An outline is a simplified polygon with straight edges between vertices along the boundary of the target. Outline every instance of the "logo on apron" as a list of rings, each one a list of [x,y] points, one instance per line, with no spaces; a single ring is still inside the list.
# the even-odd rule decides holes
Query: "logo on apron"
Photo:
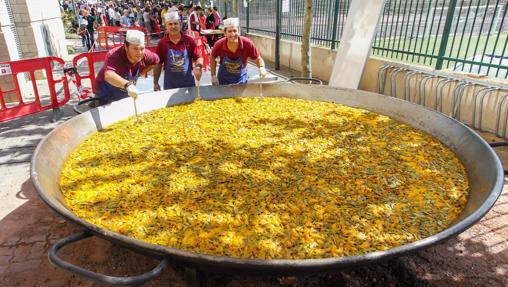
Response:
[[[240,74],[242,67],[242,63],[232,62],[223,62],[223,64],[228,73],[233,74]]]
[[[186,72],[185,62],[185,55],[181,54],[176,54],[176,56],[173,52],[171,56],[172,58],[171,67],[171,71],[173,72],[177,72],[181,73]]]
[[[247,83],[248,78],[246,65],[243,62],[243,51],[240,51],[240,56],[238,59],[234,60],[225,55],[224,56],[219,67],[218,76],[219,84],[223,85],[226,84],[243,84]]]
[[[191,87],[195,86],[195,81],[194,76],[192,70],[192,59],[190,59],[187,50],[187,46],[183,51],[181,51],[170,49],[168,50],[168,54],[167,62],[165,66],[164,83],[164,89],[180,88],[187,87]]]

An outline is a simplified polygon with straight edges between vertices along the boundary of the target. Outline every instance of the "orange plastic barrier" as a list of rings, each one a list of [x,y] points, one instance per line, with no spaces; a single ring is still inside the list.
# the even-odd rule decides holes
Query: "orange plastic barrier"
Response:
[[[45,57],[43,58],[29,59],[7,62],[0,62],[0,76],[5,80],[5,76],[12,75],[12,81],[14,88],[9,90],[0,84],[0,122],[51,109],[55,110],[64,105],[70,100],[70,94],[67,77],[63,73],[61,78],[55,80],[53,67],[58,67],[63,68],[65,63],[62,59],[55,57]],[[28,74],[31,82],[34,94],[29,103],[25,98],[24,100],[18,77],[19,73],[24,73]],[[36,80],[45,80],[49,89],[49,96],[50,98],[48,102],[41,102],[41,95]],[[5,98],[6,94],[16,94],[17,98],[16,104],[8,103]],[[59,100],[57,96],[56,84],[62,84],[64,95],[63,99]],[[38,74],[40,70],[45,71],[45,78],[40,77],[36,78],[36,71]]]
[[[133,26],[133,27],[126,28],[115,26],[102,26],[97,29],[98,33],[98,37],[97,40],[99,48],[107,50],[124,44],[126,31],[131,30],[137,30],[141,31],[145,33],[145,40],[148,44],[150,40],[150,36],[146,28],[142,27],[137,27]]]

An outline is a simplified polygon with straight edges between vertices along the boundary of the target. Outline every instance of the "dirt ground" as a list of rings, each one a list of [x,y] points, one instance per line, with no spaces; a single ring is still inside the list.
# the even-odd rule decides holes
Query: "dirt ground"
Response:
[[[285,277],[215,273],[203,271],[199,276],[202,286],[374,286],[508,286],[508,192],[505,184],[505,190],[492,210],[478,223],[457,237],[413,255],[397,258],[382,264],[320,274]],[[49,249],[56,241],[81,230],[66,221],[54,212],[38,197],[29,177],[29,160],[36,143],[55,126],[47,126],[47,119],[39,115],[37,119],[16,120],[0,126],[0,286],[102,286],[52,266],[47,259]],[[140,274],[153,268],[158,261],[137,254],[98,238],[92,238],[65,248],[61,252],[62,258],[78,265],[107,274],[120,276]],[[188,286],[182,266],[171,266],[160,277],[142,286]],[[69,111],[64,111],[63,121],[70,116]],[[501,152],[503,158],[508,163],[508,153]]]

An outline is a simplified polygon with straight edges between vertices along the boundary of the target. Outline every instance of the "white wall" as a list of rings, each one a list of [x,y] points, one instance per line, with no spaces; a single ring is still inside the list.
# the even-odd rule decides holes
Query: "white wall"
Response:
[[[67,52],[65,40],[65,35],[58,0],[3,0],[6,1],[11,1],[11,6],[14,16],[15,24],[20,40],[23,58],[29,58],[42,57],[51,55],[59,57],[63,57],[67,56]]]
[[[336,51],[325,48],[313,46],[311,51],[312,55],[312,70],[313,76],[322,80],[328,81],[330,77],[335,59]],[[298,71],[302,71],[301,60],[301,43],[287,40],[281,40],[280,47],[280,64],[291,69]],[[263,58],[273,62],[275,61],[275,38],[267,36],[249,33],[247,37],[254,41]]]
[[[7,0],[0,0],[0,61],[6,61],[19,59],[19,50],[15,43],[15,22],[10,19],[8,12]]]
[[[21,58],[36,58],[48,56],[67,57],[67,52],[65,34],[59,6],[58,0],[0,0],[0,62],[7,62],[17,60]],[[26,87],[31,87],[31,82],[24,77],[18,77],[20,87],[24,97],[33,97],[31,90]],[[0,78],[0,85],[3,90],[9,90],[13,88],[12,76],[4,76]],[[13,94],[10,94],[5,98],[6,102],[17,101],[17,97]],[[15,38],[18,37],[20,46],[18,50]],[[7,7],[11,9],[12,15],[12,20],[9,15]],[[43,77],[42,73],[36,73],[36,77]]]

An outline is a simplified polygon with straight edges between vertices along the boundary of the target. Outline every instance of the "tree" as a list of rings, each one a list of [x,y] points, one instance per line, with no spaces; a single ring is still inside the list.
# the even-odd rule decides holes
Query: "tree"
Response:
[[[302,38],[301,56],[302,68],[302,77],[312,77],[311,56],[311,37],[313,16],[313,0],[304,0],[304,22]]]
[[[232,17],[239,17],[239,4],[238,6],[239,1],[237,0],[230,0],[232,3]]]

